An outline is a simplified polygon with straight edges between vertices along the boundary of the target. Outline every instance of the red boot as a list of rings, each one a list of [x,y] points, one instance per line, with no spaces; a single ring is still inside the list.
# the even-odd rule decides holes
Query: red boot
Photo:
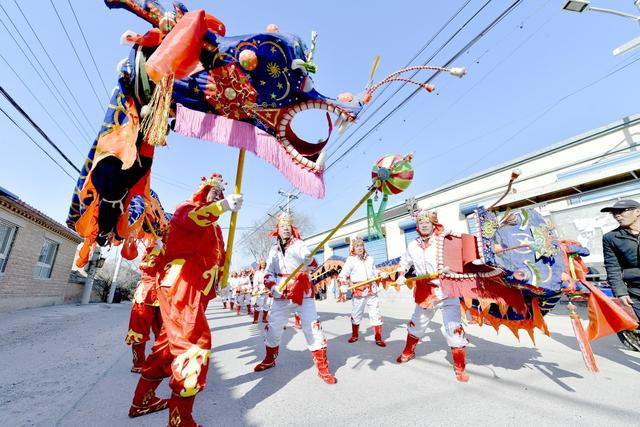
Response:
[[[353,324],[352,322],[352,336],[348,339],[348,343],[353,343],[357,341],[358,341],[359,335],[359,325]]]
[[[223,308],[226,309],[227,307],[227,302],[225,301],[223,301]]]
[[[255,366],[254,372],[259,372],[273,367],[276,365],[276,361],[278,354],[279,350],[279,346],[273,347],[266,346],[266,356],[262,362]]]
[[[238,315],[240,315],[241,308],[240,304],[237,304],[236,307],[236,315],[240,316]]]
[[[141,343],[135,343],[131,345],[132,354],[133,358],[133,365],[130,372],[136,373],[140,373],[145,360],[145,342]]]
[[[153,380],[140,376],[134,395],[132,403],[128,413],[129,417],[135,417],[144,415],[166,409],[168,404],[168,400],[159,398],[155,395],[155,391],[163,379]]]
[[[233,311],[234,309],[234,302],[232,301],[231,300],[229,304],[230,306],[230,310]]]
[[[174,393],[173,392],[171,398],[169,401],[169,420],[168,427],[199,427],[199,424],[196,423],[193,418],[192,413],[195,396],[186,397],[182,397]]]
[[[299,315],[300,314],[296,314],[298,313],[294,314],[294,328],[297,329],[301,329],[301,319]]]
[[[334,384],[338,381],[333,374],[329,371],[329,368],[327,358],[327,351],[326,347],[319,350],[312,351],[312,356],[318,370],[318,375],[325,383],[330,384]]]
[[[256,310],[254,310],[253,315],[253,324],[257,324],[259,319],[260,312]]]
[[[386,347],[386,343],[383,340],[381,334],[382,334],[382,330],[381,325],[378,325],[374,326],[374,334],[376,346],[377,345],[381,347]]]
[[[405,363],[414,358],[415,356],[415,348],[420,338],[418,338],[409,333],[408,333],[405,347],[401,355],[397,359],[397,363]]]
[[[466,363],[465,362],[465,356],[466,354],[465,347],[452,347],[451,349],[454,366],[455,375],[457,380],[461,382],[468,382],[469,376],[465,370]]]
[[[262,314],[262,323],[268,323],[267,316],[268,318],[268,311],[263,311]]]

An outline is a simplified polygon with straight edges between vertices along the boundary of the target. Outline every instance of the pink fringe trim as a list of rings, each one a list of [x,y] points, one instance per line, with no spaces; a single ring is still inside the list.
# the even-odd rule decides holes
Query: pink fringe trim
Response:
[[[297,165],[291,158],[276,138],[248,123],[229,119],[222,116],[195,111],[178,104],[177,109],[175,131],[186,136],[212,141],[221,144],[250,151],[259,157],[275,166],[297,189],[310,196],[317,198],[324,198],[325,190],[322,173],[316,173]]]

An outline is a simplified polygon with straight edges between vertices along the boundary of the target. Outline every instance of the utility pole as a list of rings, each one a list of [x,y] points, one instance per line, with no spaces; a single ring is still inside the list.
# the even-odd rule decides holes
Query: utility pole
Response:
[[[88,272],[84,287],[82,296],[81,300],[81,304],[89,304],[91,295],[93,283],[100,258],[100,247],[98,246],[94,251],[88,265]]]
[[[280,209],[286,212],[286,213],[290,213],[290,203],[292,199],[298,199],[298,195],[294,194],[290,192],[286,192],[282,190],[279,190],[278,193],[282,196],[287,198],[287,201],[285,206],[280,206]]]
[[[108,297],[107,302],[108,304],[112,304],[117,286],[117,280],[119,272],[122,262],[122,257],[121,250],[116,253],[116,264],[113,276],[111,283]],[[123,246],[121,244],[121,249]]]

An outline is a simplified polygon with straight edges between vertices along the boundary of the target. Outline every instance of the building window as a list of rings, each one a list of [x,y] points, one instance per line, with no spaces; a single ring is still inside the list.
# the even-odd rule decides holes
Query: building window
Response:
[[[344,245],[337,246],[333,248],[333,256],[337,256],[345,258],[349,256],[349,245],[347,244],[342,244]]]
[[[478,236],[479,232],[479,227],[477,217],[474,211],[466,216],[466,221],[469,235],[470,234]]]
[[[18,227],[10,223],[0,220],[0,273],[3,273],[5,271],[15,236],[16,236]]]
[[[387,261],[387,256],[386,239],[382,238],[376,239],[365,239],[365,247],[368,254],[373,257],[374,261],[377,263]]]
[[[409,243],[417,238],[418,235],[415,226],[413,227],[404,229],[405,244],[408,248]]]
[[[324,250],[322,249],[318,251],[317,251],[314,257],[316,260],[319,266],[323,264],[324,262]]]
[[[53,267],[58,248],[58,244],[51,240],[45,239],[45,240],[41,249],[39,257],[35,267],[33,277],[36,278],[47,279],[51,277]]]

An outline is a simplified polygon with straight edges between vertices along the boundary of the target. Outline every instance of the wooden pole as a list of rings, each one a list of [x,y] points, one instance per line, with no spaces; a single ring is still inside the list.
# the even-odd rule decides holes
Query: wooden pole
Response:
[[[226,287],[229,275],[229,271],[233,249],[234,238],[237,221],[238,212],[234,211],[231,216],[230,225],[228,234],[225,261],[221,283],[221,289]],[[240,148],[238,159],[236,180],[235,181],[234,194],[240,194],[242,181],[245,155],[245,150]]]
[[[317,251],[321,249],[327,241],[331,239],[333,236],[355,212],[361,205],[365,203],[367,199],[373,195],[376,190],[372,186],[368,191],[347,214],[338,224],[315,248],[310,254],[309,257],[313,257]],[[304,267],[304,263],[301,263],[282,283],[278,288],[278,291],[281,292],[285,287],[292,277],[293,277]]]

